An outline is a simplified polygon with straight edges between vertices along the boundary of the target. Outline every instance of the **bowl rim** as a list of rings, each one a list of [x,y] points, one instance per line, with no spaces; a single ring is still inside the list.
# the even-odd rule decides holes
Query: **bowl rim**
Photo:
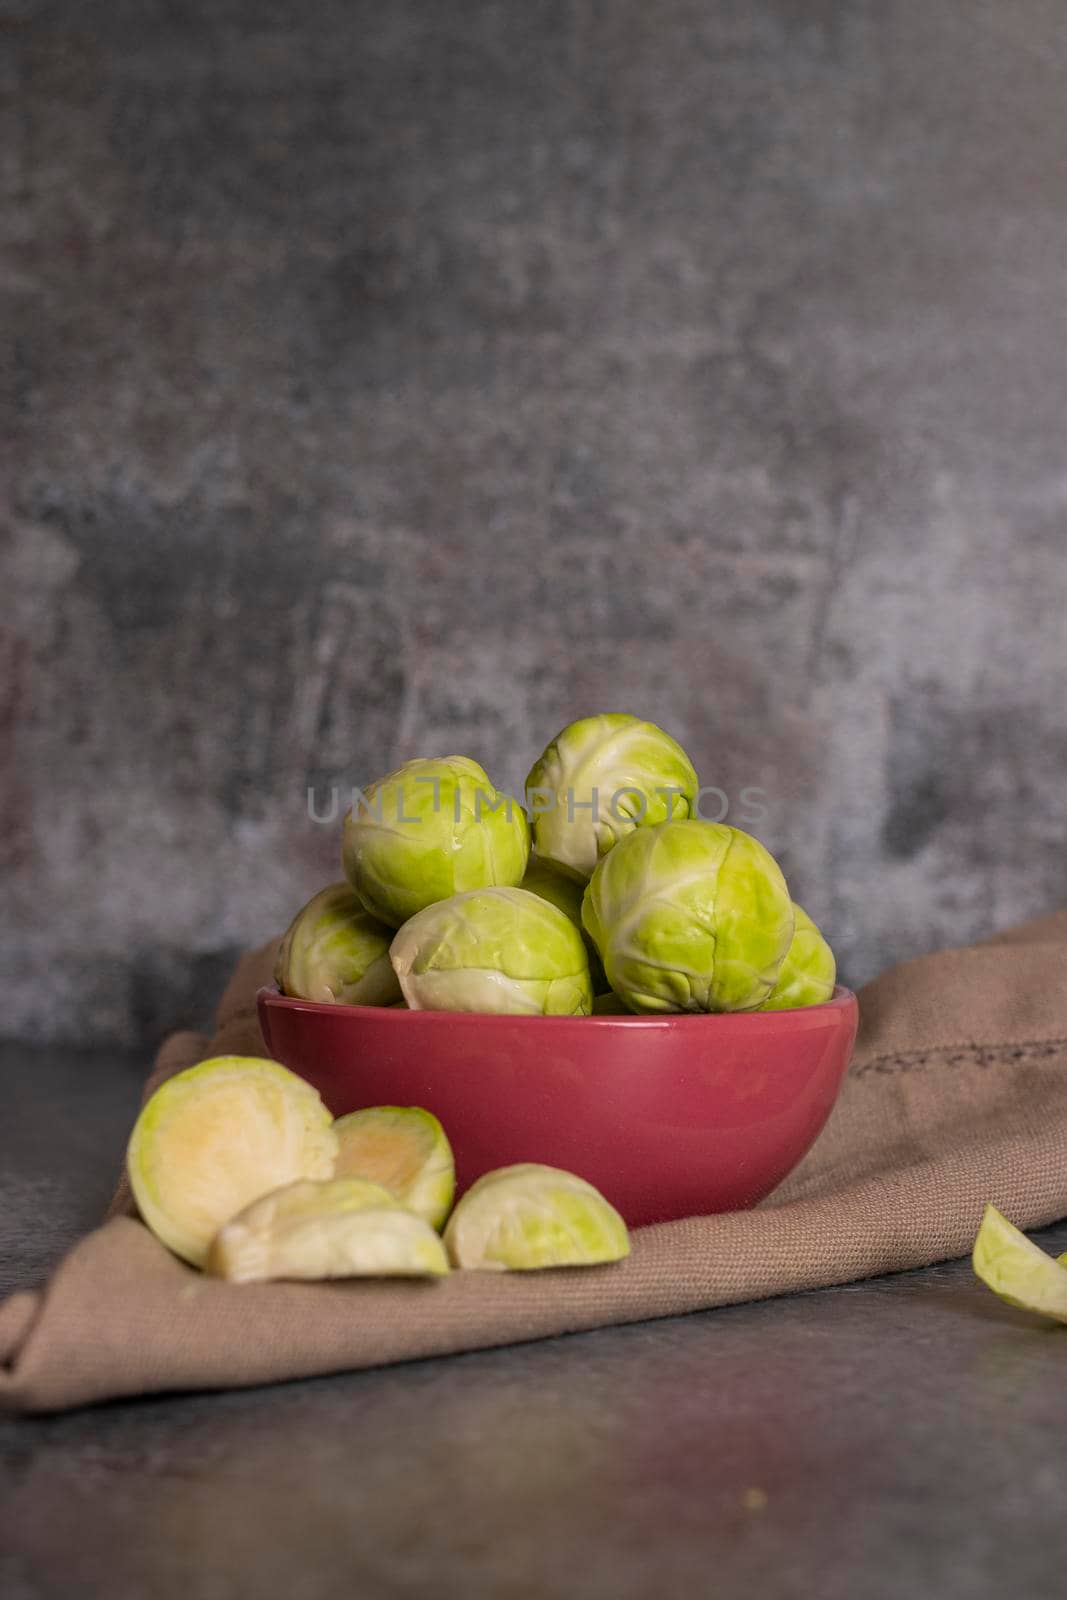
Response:
[[[372,1018],[385,1026],[412,1026],[414,1018],[439,1023],[445,1019],[454,1025],[462,1018],[467,1025],[477,1026],[505,1021],[531,1027],[557,1026],[567,1023],[605,1027],[693,1029],[727,1025],[751,1025],[759,1020],[765,1027],[787,1019],[815,1021],[829,1013],[850,1012],[858,1008],[854,991],[837,983],[829,1000],[802,1007],[780,1008],[768,1011],[709,1013],[683,1013],[560,1015],[526,1015],[517,1013],[463,1012],[313,1001],[285,995],[272,983],[257,990],[257,1005],[355,1020]]]

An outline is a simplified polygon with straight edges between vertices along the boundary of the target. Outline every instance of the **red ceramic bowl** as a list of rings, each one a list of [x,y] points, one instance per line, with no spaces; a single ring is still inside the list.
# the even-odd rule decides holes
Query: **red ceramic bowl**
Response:
[[[460,1190],[490,1169],[521,1161],[543,1162],[578,1173],[599,1188],[631,1226],[752,1206],[774,1189],[808,1151],[830,1114],[849,1062],[857,1025],[857,1000],[841,987],[829,1002],[801,1009],[748,1014],[638,1016],[542,1017],[439,1012],[310,1003],[265,988],[258,993],[259,1018],[270,1054],[314,1085],[334,1115],[379,1104],[423,1106],[438,1115],[453,1146]]]

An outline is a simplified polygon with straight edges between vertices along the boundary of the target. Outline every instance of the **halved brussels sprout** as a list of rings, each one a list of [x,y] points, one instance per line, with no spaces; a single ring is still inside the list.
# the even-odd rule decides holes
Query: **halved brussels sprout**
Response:
[[[795,922],[793,938],[771,993],[758,1009],[763,1010],[788,1009],[823,1003],[832,997],[836,975],[836,963],[831,947],[809,915],[795,901],[793,906]]]
[[[537,895],[517,887],[474,890],[431,905],[410,919],[395,935],[390,955],[410,1009],[536,1014],[589,1014],[593,1000],[586,949],[582,936],[564,913]]]
[[[454,1159],[449,1141],[437,1117],[420,1107],[379,1106],[355,1111],[339,1118],[333,1126],[340,1145],[334,1175],[368,1179],[383,1185],[403,1204],[437,1228],[442,1227],[451,1206],[455,1187]]]
[[[580,881],[588,880],[599,860],[634,829],[691,816],[700,785],[692,762],[679,744],[658,726],[629,714],[604,714],[580,719],[561,730],[530,770],[526,783],[527,802],[530,807],[535,848],[543,861]]]
[[[770,995],[793,937],[794,913],[785,879],[770,853],[755,838],[729,825],[692,819],[639,829],[622,839],[598,865],[583,900],[583,922],[598,948],[612,988],[632,1009],[650,1011],[730,1011],[755,1009]]]
[[[465,757],[411,760],[367,788],[344,820],[342,857],[345,874],[368,910],[395,928],[428,905],[461,892],[493,885],[517,885],[523,876],[529,853],[529,827],[521,804],[512,797],[497,792],[481,765]]]
[[[339,1147],[330,1115],[314,1088],[274,1060],[228,1056],[208,1059],[173,1076],[155,1091],[137,1118],[127,1150],[127,1170],[138,1209],[147,1226],[172,1252],[200,1267],[217,1230],[246,1205],[265,1194],[298,1179],[330,1178]]]
[[[440,1276],[449,1272],[447,1257],[439,1236],[425,1220],[401,1205],[388,1190],[377,1184],[346,1176],[319,1182],[295,1182],[261,1197],[224,1225],[212,1242],[206,1266],[211,1273],[234,1282],[256,1282],[277,1279],[319,1280],[344,1277],[389,1276]]]
[[[1067,1256],[1052,1258],[1018,1229],[992,1204],[987,1204],[973,1249],[972,1262],[975,1273],[998,1297],[1014,1307],[1067,1323]]]
[[[541,1164],[526,1163],[498,1169],[482,1176],[460,1199],[443,1236],[451,1260],[457,1267],[488,1271],[523,1270],[602,1264],[625,1258],[631,1249],[624,1220],[594,1186],[572,1173]]]
[[[347,883],[338,883],[321,890],[297,914],[283,938],[275,969],[275,979],[283,994],[317,1002],[387,1006],[400,1001],[400,989],[387,953],[394,931],[372,915]]]

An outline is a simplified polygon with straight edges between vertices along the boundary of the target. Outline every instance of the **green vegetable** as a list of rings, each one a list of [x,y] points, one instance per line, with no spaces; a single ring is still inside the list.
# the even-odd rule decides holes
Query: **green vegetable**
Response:
[[[584,884],[553,869],[532,855],[520,887],[538,895],[561,910],[575,925],[585,940],[594,994],[607,989],[607,982],[598,953],[583,927],[581,910],[584,891]]]
[[[429,906],[408,921],[393,938],[391,958],[410,1009],[542,1014],[589,1014],[593,1000],[586,949],[580,933],[564,913],[540,897],[522,889],[499,887],[472,891]]]
[[[529,852],[529,827],[519,802],[496,791],[482,767],[463,756],[410,761],[366,789],[344,821],[342,858],[345,874],[368,910],[395,928],[425,907],[460,892],[495,885],[518,885],[525,871]]]
[[[659,727],[628,714],[605,714],[582,719],[561,730],[532,768],[525,783],[537,853],[546,863],[581,881],[588,880],[598,862],[621,839],[640,827],[687,818],[695,806],[699,785],[695,769],[682,747]]]
[[[991,1204],[987,1204],[973,1250],[972,1260],[975,1274],[1000,1298],[1014,1307],[1067,1323],[1067,1257],[1053,1258],[1043,1251],[1016,1228]]]
[[[756,1009],[771,994],[794,934],[794,912],[784,877],[770,853],[753,837],[728,825],[692,819],[639,829],[627,836],[598,864],[583,900],[583,922],[600,952],[611,987],[631,1009],[657,1011],[731,1011]]]
[[[127,1149],[127,1171],[142,1220],[170,1250],[196,1266],[202,1266],[213,1237],[222,1225],[256,1198],[298,1179],[329,1179],[339,1150],[330,1112],[310,1084],[276,1062],[258,1058],[225,1056],[209,1059],[172,1076],[155,1091],[138,1116]]]
[[[259,1198],[221,1228],[212,1243],[207,1262],[207,1271],[234,1282],[255,1282],[276,1279],[319,1280],[330,1278],[396,1276],[441,1276],[449,1272],[448,1259],[440,1238],[428,1222],[402,1205],[381,1185],[349,1177],[336,1177],[330,1180],[295,1182]]]
[[[581,907],[585,887],[580,881],[564,875],[532,854],[520,887],[541,897],[558,908],[582,931]]]
[[[416,1107],[379,1106],[355,1111],[339,1118],[334,1125],[339,1147],[334,1176],[358,1177],[384,1185],[401,1203],[438,1229],[443,1225],[451,1207],[455,1185],[454,1160],[451,1147],[439,1120],[429,1111]]]
[[[443,1236],[450,1258],[457,1267],[495,1271],[601,1264],[625,1258],[631,1247],[623,1219],[591,1184],[571,1173],[539,1164],[520,1164],[492,1171],[477,1181],[459,1201]]]
[[[321,890],[299,911],[282,940],[274,975],[283,994],[316,1002],[377,1005],[391,1005],[400,1000],[400,990],[388,956],[393,930],[371,915],[349,885],[339,883]]]
[[[793,938],[772,992],[758,1009],[769,1010],[803,1007],[824,1002],[832,997],[836,975],[836,962],[830,946],[808,914],[794,902],[795,928]]]

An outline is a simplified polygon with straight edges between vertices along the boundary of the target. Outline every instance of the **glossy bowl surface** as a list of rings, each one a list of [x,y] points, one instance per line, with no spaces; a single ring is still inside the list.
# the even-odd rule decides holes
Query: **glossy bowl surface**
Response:
[[[602,1190],[631,1226],[752,1206],[775,1188],[810,1148],[832,1110],[852,1053],[858,1015],[855,995],[840,987],[826,1003],[801,1009],[747,1014],[641,1016],[537,1017],[420,1011],[304,1002],[265,987],[257,996],[262,1029],[269,1053],[313,1084],[335,1116],[377,1104],[422,1105],[440,1117],[454,1149],[460,1190],[488,1170],[519,1161],[545,1162],[578,1173]]]

